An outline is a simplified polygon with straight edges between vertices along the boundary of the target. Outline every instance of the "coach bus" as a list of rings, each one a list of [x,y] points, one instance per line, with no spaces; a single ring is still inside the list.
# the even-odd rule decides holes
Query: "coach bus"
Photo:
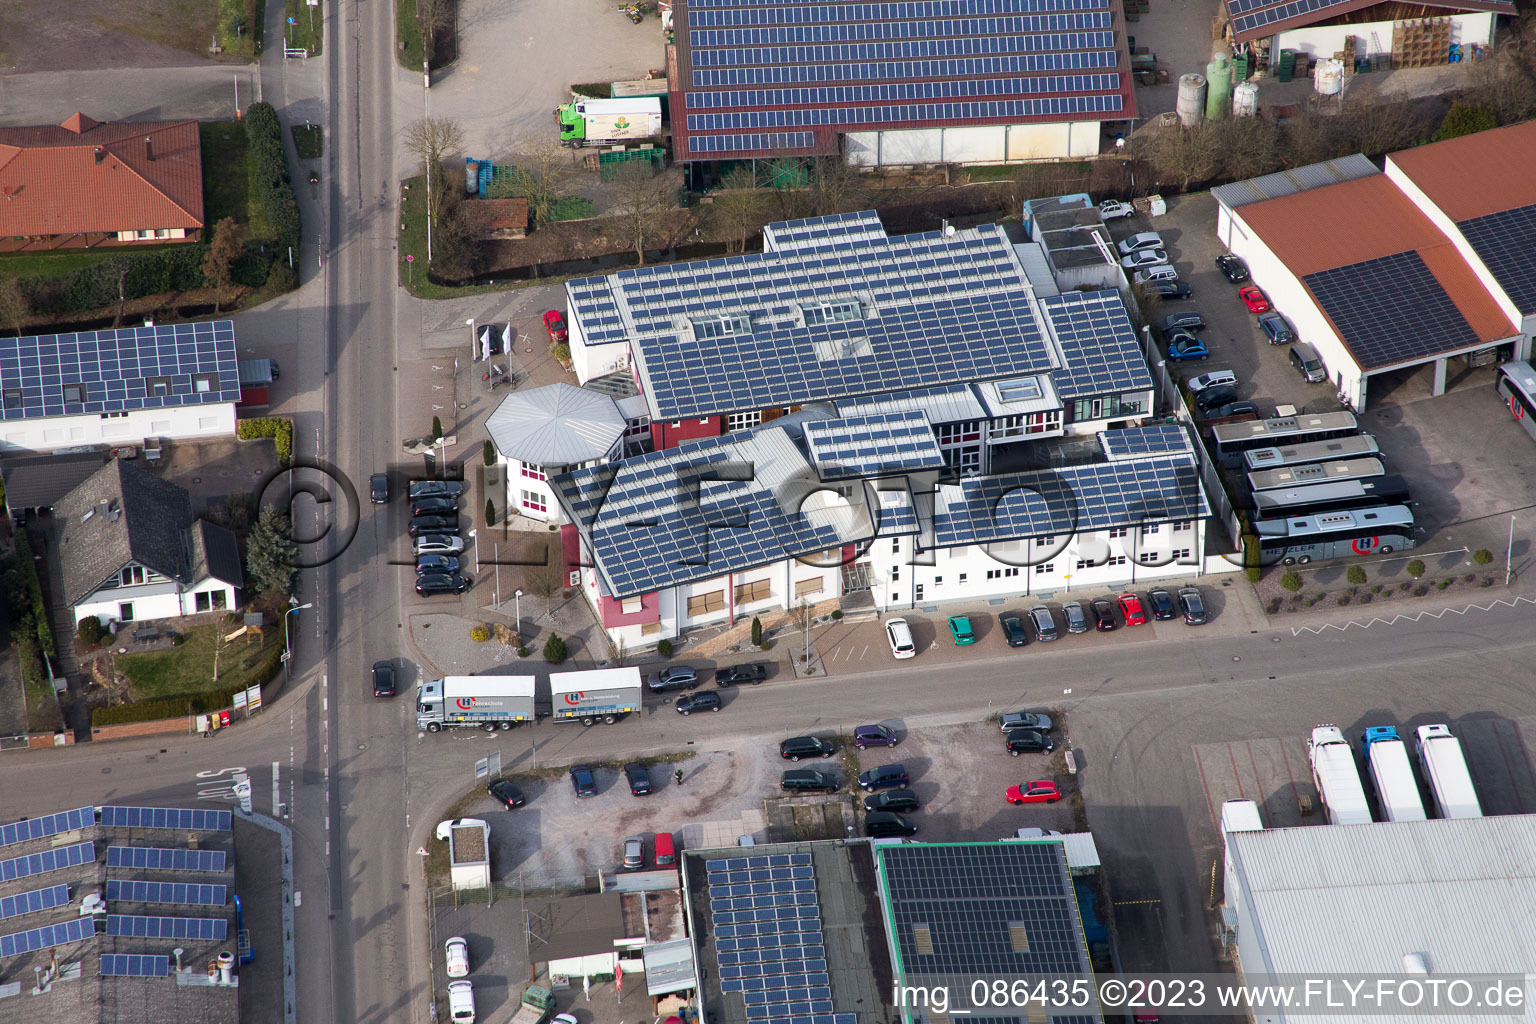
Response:
[[[1269,448],[1257,448],[1243,452],[1243,459],[1248,471],[1264,470],[1341,459],[1353,459],[1379,455],[1379,446],[1373,436],[1367,433],[1332,440]]]
[[[1258,421],[1218,424],[1211,431],[1216,458],[1224,464],[1233,467],[1241,465],[1243,453],[1252,449],[1276,447],[1280,445],[1332,440],[1353,435],[1358,432],[1358,424],[1354,414],[1346,412],[1336,412],[1282,417]]]
[[[1512,361],[1501,365],[1498,369],[1496,379],[1496,388],[1513,416],[1531,437],[1536,438],[1536,372],[1529,361]]]
[[[1378,458],[1359,458],[1307,464],[1248,473],[1249,488],[1255,492],[1322,483],[1352,480],[1361,480],[1384,475],[1385,467]]]
[[[1324,513],[1287,519],[1263,520],[1253,525],[1260,539],[1263,564],[1303,564],[1315,560],[1373,554],[1384,554],[1411,549],[1416,545],[1414,516],[1406,506],[1397,505]]]
[[[1345,480],[1298,487],[1256,492],[1253,496],[1257,516],[1262,519],[1291,518],[1324,512],[1376,506],[1406,504],[1411,496],[1406,482],[1401,476],[1388,475],[1364,480]]]

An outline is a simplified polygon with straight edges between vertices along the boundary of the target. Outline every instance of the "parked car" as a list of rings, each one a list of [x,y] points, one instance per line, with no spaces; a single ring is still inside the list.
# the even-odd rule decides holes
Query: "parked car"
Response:
[[[1022,620],[1019,616],[1012,613],[1000,615],[1000,623],[1007,645],[1011,647],[1022,647],[1027,645],[1028,635]]]
[[[908,812],[918,810],[921,806],[916,792],[910,789],[893,789],[876,793],[864,798],[864,807],[867,812],[881,811],[886,812]]]
[[[681,715],[686,716],[694,712],[708,711],[717,712],[724,706],[719,693],[711,690],[683,695],[675,701],[676,711]]]
[[[905,619],[899,618],[893,618],[886,621],[885,629],[887,637],[893,656],[898,659],[906,659],[915,657],[917,652],[910,628]]]
[[[457,517],[458,511],[458,503],[456,499],[444,496],[435,496],[416,499],[412,502],[411,513],[412,517],[433,516],[450,516]]]
[[[1156,281],[1148,283],[1146,287],[1149,293],[1167,301],[1186,300],[1192,298],[1192,290],[1188,284],[1181,281],[1174,280],[1172,281]]]
[[[834,745],[827,740],[818,737],[803,736],[787,738],[780,743],[780,756],[795,763],[803,758],[818,757],[830,757],[835,751]]]
[[[1246,286],[1239,290],[1238,294],[1249,311],[1253,313],[1261,313],[1268,312],[1270,308],[1269,302],[1262,291],[1257,286]]]
[[[419,596],[434,596],[444,594],[461,594],[471,586],[472,578],[459,573],[433,573],[420,574],[416,579],[415,590]]]
[[[388,661],[375,662],[372,668],[372,674],[373,696],[382,698],[394,697],[396,693],[396,678],[393,664]]]
[[[1132,275],[1132,284],[1145,287],[1158,282],[1170,282],[1177,281],[1179,277],[1177,270],[1170,264],[1162,264],[1135,271]]]
[[[1147,603],[1155,620],[1162,621],[1171,619],[1177,615],[1173,598],[1167,590],[1160,588],[1154,588],[1148,592]]]
[[[1017,757],[1024,753],[1051,753],[1054,749],[1054,742],[1049,734],[1032,729],[1017,728],[1009,730],[1004,734],[1006,751],[1012,756]]]
[[[496,779],[488,785],[487,790],[490,795],[509,810],[524,806],[526,802],[525,796],[518,786],[506,779]]]
[[[1147,616],[1138,596],[1131,592],[1122,592],[1116,599],[1127,626],[1133,626],[1147,624]]]
[[[590,765],[582,764],[572,765],[569,771],[576,797],[580,798],[585,797],[595,796],[597,791],[594,771]]]
[[[465,978],[469,972],[467,942],[461,935],[446,939],[445,947],[446,973],[449,978]]]
[[[476,1015],[472,984],[469,980],[457,980],[447,985],[450,1024],[475,1024]]]
[[[1296,340],[1295,335],[1283,317],[1279,313],[1271,311],[1258,316],[1258,324],[1266,335],[1271,345],[1290,344]]]
[[[370,476],[370,499],[373,504],[385,504],[389,499],[388,475],[384,473],[375,473]]]
[[[1068,633],[1084,633],[1088,631],[1089,625],[1081,602],[1072,601],[1063,604],[1062,608],[1067,624]]]
[[[452,480],[419,480],[410,482],[408,486],[408,499],[414,501],[420,498],[438,496],[459,497],[465,489],[465,485],[462,481]]]
[[[417,574],[432,573],[454,573],[459,571],[460,563],[458,558],[448,554],[423,554],[416,557],[415,568]]]
[[[647,680],[647,687],[651,692],[658,693],[681,689],[693,689],[701,684],[696,670],[689,666],[670,666],[650,675]]]
[[[420,556],[426,554],[453,554],[461,552],[464,546],[464,540],[456,535],[446,534],[425,534],[414,539],[413,546],[413,555]]]
[[[1157,232],[1140,232],[1118,242],[1118,250],[1123,256],[1142,250],[1164,248],[1163,240]]]
[[[1204,624],[1207,620],[1207,614],[1200,591],[1193,587],[1180,589],[1177,596],[1183,613],[1185,622],[1190,625]]]
[[[409,536],[413,538],[429,534],[442,533],[456,533],[459,526],[458,515],[425,515],[412,518],[409,522],[408,529]]]
[[[1048,780],[1037,780],[1026,783],[1009,786],[1006,792],[1006,798],[1009,804],[1018,805],[1029,803],[1053,803],[1061,800],[1061,794],[1056,784]]]
[[[1035,631],[1037,640],[1041,642],[1050,642],[1058,638],[1059,634],[1055,621],[1049,608],[1043,605],[1036,605],[1029,609],[1029,617]]]
[[[652,791],[652,785],[648,767],[643,762],[630,762],[624,764],[622,769],[632,795],[637,796],[650,795]]]
[[[1225,254],[1216,258],[1216,265],[1218,269],[1230,282],[1239,283],[1247,281],[1250,276],[1248,268],[1242,259],[1233,254]]]
[[[1190,392],[1197,395],[1208,388],[1226,385],[1234,387],[1237,383],[1237,379],[1233,371],[1226,369],[1208,371],[1188,379],[1185,384]]]
[[[865,834],[873,838],[891,838],[911,836],[916,833],[918,827],[895,813],[881,811],[868,813],[865,822]]]
[[[1158,328],[1166,334],[1176,329],[1181,329],[1192,332],[1203,330],[1207,326],[1201,314],[1192,310],[1166,315],[1157,321]]]
[[[1308,383],[1318,383],[1327,381],[1327,371],[1315,348],[1309,342],[1295,342],[1289,350],[1289,361],[1301,374]]]
[[[960,615],[949,617],[948,624],[956,646],[972,645],[977,641],[968,616]]]
[[[1257,406],[1251,401],[1241,400],[1212,408],[1200,410],[1207,419],[1221,419],[1249,415],[1258,416]]]
[[[1004,731],[1020,728],[1026,728],[1049,733],[1053,727],[1053,721],[1050,716],[1042,713],[1026,712],[1009,712],[1002,715],[1000,721],[1000,728]]]
[[[1208,388],[1195,396],[1195,403],[1201,414],[1207,416],[1210,409],[1220,407],[1235,402],[1237,398],[1236,386],[1223,384]]]
[[[629,836],[624,841],[622,865],[624,869],[633,870],[645,867],[644,846],[644,836]]]
[[[766,679],[767,673],[767,665],[762,663],[752,663],[727,667],[716,670],[715,677],[716,686],[722,688],[747,684],[758,685]]]
[[[832,772],[819,769],[790,769],[781,773],[781,790],[796,793],[823,792],[837,792],[842,788],[840,779]]]
[[[565,343],[568,339],[568,330],[562,314],[556,310],[548,310],[543,315],[543,321],[551,344]]]
[[[860,788],[871,791],[894,788],[906,788],[910,781],[904,765],[898,763],[878,766],[859,774],[857,781]]]
[[[1108,599],[1100,598],[1092,601],[1091,605],[1094,618],[1095,628],[1099,631],[1111,631],[1117,628],[1118,624],[1115,617],[1112,604]]]
[[[1168,358],[1173,361],[1203,361],[1209,358],[1210,350],[1203,340],[1183,330],[1175,330],[1168,335],[1167,346]]]
[[[1169,264],[1169,256],[1165,250],[1153,248],[1155,249],[1141,249],[1124,256],[1120,260],[1122,267],[1128,270],[1135,270]]]
[[[899,745],[899,739],[893,730],[883,725],[875,724],[857,726],[854,731],[854,743],[857,749],[861,750],[872,747],[893,747]]]
[[[1131,216],[1135,213],[1134,206],[1127,202],[1111,200],[1100,203],[1098,208],[1101,219],[1110,220]]]

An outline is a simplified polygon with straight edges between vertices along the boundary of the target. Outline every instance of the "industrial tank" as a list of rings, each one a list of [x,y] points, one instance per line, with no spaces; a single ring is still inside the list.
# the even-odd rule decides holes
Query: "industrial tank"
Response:
[[[1205,115],[1208,120],[1221,120],[1227,116],[1229,100],[1231,92],[1231,67],[1225,54],[1216,54],[1208,64],[1206,77],[1208,86],[1205,108]]]
[[[1176,111],[1181,123],[1186,127],[1192,127],[1199,124],[1204,117],[1207,82],[1205,78],[1198,74],[1185,74],[1180,77],[1177,96]]]
[[[1330,58],[1318,61],[1315,73],[1315,90],[1320,95],[1329,96],[1336,95],[1342,91],[1344,70],[1342,61]]]
[[[1259,87],[1257,82],[1245,81],[1240,83],[1235,87],[1233,97],[1233,108],[1232,112],[1234,117],[1253,117],[1258,115],[1258,95]]]

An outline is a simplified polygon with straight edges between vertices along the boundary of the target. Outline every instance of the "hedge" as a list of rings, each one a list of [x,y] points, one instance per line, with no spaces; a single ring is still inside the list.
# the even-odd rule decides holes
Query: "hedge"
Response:
[[[278,246],[298,246],[301,238],[301,227],[297,202],[289,173],[280,124],[275,108],[270,104],[261,102],[250,105],[244,118],[249,140],[249,172],[255,192],[268,222],[272,227]]]
[[[42,651],[50,658],[56,657],[56,646],[49,626],[47,613],[32,551],[24,530],[18,530],[14,532],[16,556],[23,567],[29,593],[32,617],[35,623],[36,639]]]
[[[163,293],[195,290],[204,286],[202,264],[208,245],[199,243],[149,251],[115,254],[99,263],[77,269],[62,279],[30,277],[20,279],[21,286],[38,312],[54,313],[113,306],[123,299],[130,300]]]
[[[274,447],[279,464],[286,465],[291,461],[293,442],[293,425],[290,419],[278,417],[263,417],[239,420],[237,426],[237,436],[242,439],[274,438]]]
[[[247,687],[243,686],[188,695],[94,709],[92,715],[92,726],[115,725],[182,717],[193,714],[208,714],[226,709],[232,705],[234,695]],[[257,667],[248,685],[266,685],[281,671],[284,644],[276,644],[266,654]]]

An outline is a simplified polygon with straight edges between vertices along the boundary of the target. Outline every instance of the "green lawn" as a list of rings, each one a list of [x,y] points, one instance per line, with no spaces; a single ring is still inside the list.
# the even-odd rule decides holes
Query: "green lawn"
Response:
[[[127,251],[121,248],[104,247],[90,250],[65,250],[53,252],[28,252],[0,254],[0,277],[63,277],[82,267],[90,266]]]
[[[399,282],[416,296],[431,299],[450,298],[488,293],[518,286],[518,282],[509,282],[505,285],[475,285],[460,287],[445,286],[428,281],[426,235],[425,176],[417,176],[402,183],[410,189],[402,194],[406,198],[400,209],[402,226],[399,237],[398,256]],[[407,262],[406,255],[414,256],[414,260]]]
[[[396,55],[400,64],[409,71],[420,72],[424,57],[424,42],[417,14],[416,0],[395,0],[397,37]]]
[[[225,217],[233,217],[238,223],[249,226],[252,237],[265,237],[271,233],[257,230],[255,211],[259,210],[259,204],[255,203],[248,184],[248,136],[243,123],[234,121],[205,121],[200,123],[205,223],[211,227]],[[263,218],[260,227],[266,228]]]
[[[264,31],[264,0],[218,0],[215,27],[218,43],[225,55],[241,57],[254,61],[261,54]]]
[[[319,6],[310,6],[303,0],[286,0],[286,17],[293,20],[291,24],[285,24],[285,47],[305,50],[312,56],[319,56],[323,49],[323,8]]]
[[[297,155],[301,159],[322,159],[324,150],[323,133],[322,126],[307,123],[303,125],[292,125],[291,130]]]
[[[221,622],[185,630],[186,642],[180,646],[146,653],[121,655],[116,658],[116,668],[131,681],[130,694],[133,700],[153,700],[240,687],[253,683],[264,652],[283,644],[281,627],[267,629],[263,645],[248,642],[243,636],[223,645],[219,657],[219,679],[213,680],[215,646],[235,628]]]

